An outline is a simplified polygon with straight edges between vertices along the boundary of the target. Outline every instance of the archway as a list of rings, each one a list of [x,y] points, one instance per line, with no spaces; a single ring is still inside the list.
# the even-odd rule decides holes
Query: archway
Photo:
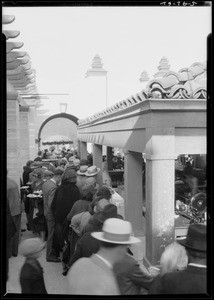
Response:
[[[46,124],[55,119],[59,119],[61,118],[69,120],[75,124],[76,126],[77,124],[78,118],[72,115],[64,113],[59,113],[61,114],[58,114],[51,116],[44,121],[41,126],[38,132],[38,149],[40,149],[41,145],[41,137],[42,131],[44,128]]]

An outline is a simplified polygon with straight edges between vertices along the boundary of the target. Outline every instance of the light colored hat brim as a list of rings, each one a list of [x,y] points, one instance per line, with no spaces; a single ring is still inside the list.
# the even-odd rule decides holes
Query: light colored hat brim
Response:
[[[87,173],[87,172],[86,170],[85,176],[92,177],[98,174],[100,170],[100,168],[97,168],[97,172],[96,172],[92,174]]]
[[[118,244],[122,244],[126,245],[124,244],[130,245],[128,244],[133,244],[141,242],[142,241],[138,238],[131,236],[130,237],[128,241],[114,241],[103,238],[103,232],[92,232],[91,235],[95,238],[102,241],[110,243]]]
[[[81,172],[79,169],[77,172],[78,175],[86,176],[86,172]]]

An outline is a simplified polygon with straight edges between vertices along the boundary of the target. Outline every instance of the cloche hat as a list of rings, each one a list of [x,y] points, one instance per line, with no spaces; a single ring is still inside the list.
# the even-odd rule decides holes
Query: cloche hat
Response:
[[[78,176],[79,175],[85,176],[85,174],[88,168],[88,165],[80,165],[80,168],[77,172]]]
[[[126,221],[116,218],[110,218],[105,221],[103,225],[102,232],[92,232],[91,235],[95,238],[102,241],[110,243],[121,244],[132,244],[140,242],[140,239],[133,236],[132,235],[132,227],[130,222]]]
[[[100,186],[96,183],[96,179],[92,177],[93,178],[87,178],[85,182],[85,185],[92,185],[94,189],[98,189],[99,187]]]

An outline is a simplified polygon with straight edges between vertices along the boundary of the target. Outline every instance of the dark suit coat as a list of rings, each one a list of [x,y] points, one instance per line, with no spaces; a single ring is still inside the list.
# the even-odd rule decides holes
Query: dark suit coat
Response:
[[[117,280],[119,285],[121,295],[137,295],[141,294],[141,287],[146,288],[144,289],[149,290],[151,282],[152,282],[152,277],[144,273],[141,269],[136,259],[135,259],[131,256],[128,254],[126,254],[122,261],[119,262],[115,264],[113,269],[116,275]]]
[[[20,275],[20,283],[23,295],[24,294],[47,294],[47,292],[45,286],[43,274],[43,270],[40,264],[36,259],[28,258],[27,258],[21,270]]]
[[[186,270],[180,271],[179,271],[168,273],[159,278],[159,282],[157,285],[156,279],[154,283],[156,287],[151,287],[150,294],[203,294],[207,293],[207,275],[206,277],[207,270],[206,268],[202,268],[194,266],[188,265]]]
[[[100,241],[92,236],[91,233],[87,232],[77,241],[76,248],[74,253],[70,259],[69,264],[69,266],[73,265],[74,262],[83,257],[90,257],[90,256],[98,251],[100,247]]]

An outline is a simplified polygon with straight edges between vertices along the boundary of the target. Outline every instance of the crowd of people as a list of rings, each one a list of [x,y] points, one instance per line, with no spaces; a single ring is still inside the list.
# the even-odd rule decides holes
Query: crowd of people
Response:
[[[124,219],[124,199],[111,188],[111,183],[99,186],[97,182],[97,176],[102,170],[95,166],[90,158],[81,160],[77,152],[66,151],[59,153],[52,147],[49,151],[39,152],[34,161],[28,161],[23,168],[23,173],[21,177],[21,196],[17,185],[8,175],[7,182],[7,261],[12,256],[17,256],[18,252],[26,258],[20,272],[20,282],[22,294],[47,294],[42,267],[38,260],[45,247],[47,263],[62,263],[62,275],[66,276],[68,283],[68,289],[64,294],[97,295],[122,295],[200,293],[206,293],[206,224],[194,224],[189,226],[186,239],[177,241],[167,246],[160,259],[160,271],[158,275],[143,271],[131,250],[130,246],[141,241],[132,235],[132,224]],[[22,209],[23,204],[27,222],[27,229],[33,232],[35,237],[20,241],[20,229]]]

